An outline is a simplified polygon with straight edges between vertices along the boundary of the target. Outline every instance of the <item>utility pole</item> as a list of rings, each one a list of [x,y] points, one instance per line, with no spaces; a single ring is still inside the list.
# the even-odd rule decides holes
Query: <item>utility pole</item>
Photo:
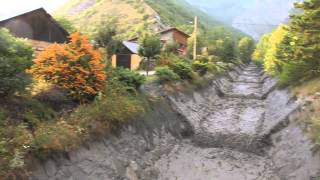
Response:
[[[194,40],[193,55],[193,60],[196,60],[197,56],[197,38],[198,24],[198,18],[199,17],[195,16],[194,23]]]

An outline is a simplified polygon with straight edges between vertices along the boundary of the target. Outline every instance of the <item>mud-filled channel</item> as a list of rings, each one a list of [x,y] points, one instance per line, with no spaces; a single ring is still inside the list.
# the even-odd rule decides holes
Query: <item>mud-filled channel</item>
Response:
[[[68,180],[125,180],[226,180],[287,180],[306,180],[319,178],[320,157],[316,147],[304,132],[298,120],[299,108],[299,103],[288,95],[288,91],[277,89],[275,80],[263,74],[262,70],[252,64],[244,67],[236,67],[226,75],[212,80],[208,87],[188,93],[178,93],[171,95],[155,92],[159,88],[149,87],[144,88],[148,93],[159,94],[163,100],[153,104],[151,113],[147,114],[144,120],[138,121],[127,127],[120,134],[89,143],[78,150],[54,156],[48,160],[35,162],[35,167],[31,179],[45,180],[49,179]]]

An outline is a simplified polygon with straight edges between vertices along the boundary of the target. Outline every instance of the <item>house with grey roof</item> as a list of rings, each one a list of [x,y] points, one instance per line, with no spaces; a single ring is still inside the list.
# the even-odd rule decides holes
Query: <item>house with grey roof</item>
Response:
[[[122,46],[121,50],[118,50],[118,52],[112,56],[112,66],[114,67],[118,67],[127,68],[133,70],[135,70],[139,68],[142,58],[138,55],[138,51],[139,47],[138,43],[134,42],[127,41],[123,41],[121,44]]]

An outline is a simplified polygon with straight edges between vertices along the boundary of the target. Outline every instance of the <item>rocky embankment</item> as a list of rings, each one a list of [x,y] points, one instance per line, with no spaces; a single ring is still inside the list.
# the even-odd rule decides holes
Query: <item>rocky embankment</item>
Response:
[[[253,65],[240,67],[236,67],[226,75],[215,79],[205,88],[188,93],[182,92],[171,95],[161,92],[158,87],[149,86],[144,89],[149,93],[162,99],[151,104],[151,110],[145,117],[125,128],[116,136],[109,137],[89,143],[78,150],[54,156],[50,159],[43,162],[39,161],[34,162],[35,166],[31,180],[59,179],[90,180],[122,179],[135,180],[177,180],[197,180],[201,179],[226,180],[307,180],[319,178],[320,156],[316,147],[303,131],[303,126],[299,122],[299,103],[289,96],[287,91],[277,89],[275,80],[265,75],[262,70]]]

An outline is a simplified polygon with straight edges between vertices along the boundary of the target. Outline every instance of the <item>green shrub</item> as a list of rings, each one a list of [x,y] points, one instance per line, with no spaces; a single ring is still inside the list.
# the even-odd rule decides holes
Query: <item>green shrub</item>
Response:
[[[30,76],[24,71],[32,65],[32,58],[33,52],[31,46],[25,44],[23,41],[13,37],[8,30],[4,29],[0,29],[0,95],[3,96],[14,94],[16,92],[24,91],[27,85],[31,83]]]
[[[168,43],[164,46],[164,48],[163,52],[167,53],[168,54],[172,54],[170,53],[174,54],[177,54],[178,52],[179,44],[177,42],[173,41]]]
[[[164,67],[157,67],[156,70],[156,74],[160,81],[162,82],[166,82],[175,81],[180,79],[178,75],[174,72],[167,66],[162,66]]]
[[[201,76],[205,75],[208,71],[208,63],[199,61],[200,60],[197,60],[193,62],[192,65],[193,70],[199,74]]]
[[[25,99],[27,100],[24,105],[27,112],[31,113],[41,121],[48,121],[52,120],[56,118],[56,114],[54,110],[52,109],[47,105],[42,103],[37,100],[29,98]]]
[[[100,97],[94,103],[87,105],[83,105],[77,108],[76,112],[71,115],[70,120],[73,124],[77,124],[86,134],[100,136],[117,127],[122,124],[129,122],[136,118],[144,113],[144,108],[139,96],[128,92],[124,84],[113,82],[109,83],[106,89]]]
[[[118,68],[119,69],[115,69],[112,74],[112,80],[116,80],[121,82],[127,86],[132,87],[130,88],[138,89],[146,80],[145,76],[144,75],[140,75],[139,73],[132,71],[128,69]]]
[[[283,87],[290,85],[295,85],[304,80],[308,78],[311,78],[307,75],[308,73],[309,70],[310,72],[310,68],[306,63],[300,62],[298,63],[287,63],[283,64],[281,72],[279,74],[279,84],[282,88]]]
[[[0,164],[1,162],[0,171],[0,177],[6,177],[6,176],[10,171],[15,170],[19,170],[19,169],[24,167],[25,163],[25,155],[29,152],[30,148],[30,146],[32,143],[32,136],[25,126],[21,125],[17,125],[19,126],[13,126],[1,127],[0,130],[0,135],[1,139],[0,140]]]
[[[80,140],[79,137],[80,133],[78,127],[69,124],[65,121],[57,121],[59,122],[51,123],[44,123],[40,125],[34,133],[34,137],[32,146],[36,150],[41,153],[38,155],[46,155],[47,153],[58,152],[64,151],[66,149],[71,148],[77,145]]]
[[[192,73],[191,75],[192,69],[192,68],[191,64],[187,62],[184,60],[177,60],[175,61],[169,66],[171,70],[172,69],[176,74],[178,74],[181,79],[189,80],[192,79]]]
[[[8,117],[7,116],[7,112],[4,110],[0,108],[0,127],[5,125],[6,123],[6,121]]]

